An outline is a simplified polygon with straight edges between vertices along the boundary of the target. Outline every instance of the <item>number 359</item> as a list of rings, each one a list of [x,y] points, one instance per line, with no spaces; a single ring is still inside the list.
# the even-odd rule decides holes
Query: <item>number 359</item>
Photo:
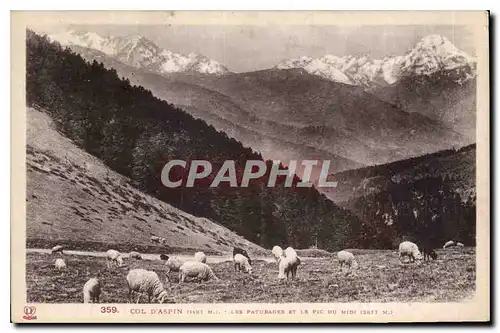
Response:
[[[118,311],[117,307],[113,306],[104,306],[102,307],[101,308],[101,313],[118,313]]]

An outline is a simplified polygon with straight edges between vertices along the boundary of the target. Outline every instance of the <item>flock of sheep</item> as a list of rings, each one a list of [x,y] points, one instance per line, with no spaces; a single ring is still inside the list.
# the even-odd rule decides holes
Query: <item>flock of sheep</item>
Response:
[[[128,289],[128,300],[132,302],[134,293],[138,294],[137,304],[143,295],[147,296],[148,303],[154,302],[165,303],[167,299],[167,292],[157,273],[143,268],[130,269],[126,278]],[[212,279],[219,280],[210,267],[206,264],[207,258],[203,252],[197,252],[192,259],[184,262],[177,257],[161,254],[159,258],[165,262],[166,282],[170,281],[168,276],[169,272],[179,272],[179,284],[183,283],[188,278],[193,278],[200,282]],[[273,246],[272,253],[278,265],[278,279],[295,278],[301,261],[294,249],[290,246],[284,250],[279,246]],[[433,249],[423,246],[421,252],[416,244],[405,240],[399,246],[399,258],[402,263],[406,256],[412,262],[430,257],[435,260],[437,256]],[[252,274],[251,259],[247,252],[243,249],[236,247],[233,250],[234,271]],[[83,285],[83,303],[98,303],[101,290],[101,284],[98,278],[91,278]],[[346,250],[341,250],[337,254],[341,270],[345,265],[350,269],[356,269],[358,265],[354,255]],[[115,250],[111,249],[106,252],[106,260],[107,268],[111,270],[114,266],[122,267],[124,263],[122,254]],[[54,266],[59,270],[66,269],[66,264],[63,258],[56,258]],[[454,246],[463,247],[462,243],[451,241],[447,241],[443,248]],[[129,258],[141,260],[142,256],[136,251],[129,252]],[[63,253],[63,246],[59,245],[52,248],[52,253]]]
[[[130,269],[126,277],[129,292],[128,295],[129,302],[132,301],[134,294],[137,294],[137,304],[143,295],[147,296],[148,302],[155,301],[161,303],[165,303],[167,299],[167,293],[161,280],[156,272],[140,268]],[[188,277],[197,279],[201,282],[211,279],[218,280],[210,267],[206,264],[207,258],[203,252],[198,252],[194,255],[194,259],[184,262],[176,257],[170,257],[164,254],[160,255],[160,259],[165,261],[167,274],[171,271],[175,271],[179,272],[179,283],[183,283]],[[83,299],[84,303],[98,303],[101,290],[101,282],[95,277],[88,280],[83,287]],[[106,264],[108,269],[115,267],[122,267],[124,263],[122,254],[115,250],[111,249],[106,252]],[[243,259],[236,255],[235,262],[242,266],[246,272],[252,272],[247,257]],[[61,258],[57,258],[54,264],[56,269],[63,270],[67,268],[65,261]],[[129,252],[129,258],[141,260],[142,256],[136,251]],[[51,253],[63,253],[64,247],[59,245],[52,248]]]

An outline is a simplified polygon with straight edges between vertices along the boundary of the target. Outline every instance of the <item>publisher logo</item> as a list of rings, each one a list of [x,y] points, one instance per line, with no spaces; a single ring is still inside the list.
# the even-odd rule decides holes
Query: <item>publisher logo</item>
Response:
[[[25,315],[22,317],[27,320],[32,320],[37,319],[37,316],[33,315],[36,313],[36,308],[33,306],[26,306],[24,307],[24,311]]]

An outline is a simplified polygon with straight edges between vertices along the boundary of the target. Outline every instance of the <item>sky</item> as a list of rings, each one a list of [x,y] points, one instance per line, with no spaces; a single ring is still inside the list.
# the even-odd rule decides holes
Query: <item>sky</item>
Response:
[[[428,35],[437,34],[447,37],[455,46],[474,56],[474,35],[470,33],[466,26],[439,25],[385,26],[322,26],[302,25],[292,26],[288,25],[267,27],[261,26],[245,26],[223,25],[216,26],[176,25],[80,25],[72,26],[44,27],[41,32],[51,33],[58,30],[71,28],[80,31],[92,31],[104,36],[123,36],[131,34],[139,34],[151,40],[161,47],[176,53],[187,54],[194,52],[200,53],[223,64],[230,70],[236,72],[243,72],[271,68],[282,60],[304,56],[317,57],[329,54],[338,56],[366,54],[378,59],[388,56],[403,54],[422,38]]]

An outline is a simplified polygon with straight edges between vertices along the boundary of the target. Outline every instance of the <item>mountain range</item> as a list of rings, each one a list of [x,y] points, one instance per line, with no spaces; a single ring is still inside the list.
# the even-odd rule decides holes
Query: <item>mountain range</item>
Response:
[[[317,58],[313,58],[305,56],[294,59],[285,60],[274,67],[278,69],[303,68],[308,72],[333,81],[370,88],[382,86],[392,85],[405,78],[413,76],[430,75],[440,71],[453,71],[458,74],[454,82],[463,83],[475,77],[476,73],[476,59],[455,47],[447,38],[439,35],[431,35],[423,38],[404,55],[388,57],[381,59],[372,59],[369,55],[339,57],[332,55],[327,55]]]
[[[329,55],[315,59],[306,57],[285,61],[270,69],[244,73],[233,73],[222,65],[201,55],[184,56],[162,49],[146,38],[138,36],[102,37],[93,33],[71,31],[48,36],[90,60],[97,60],[127,78],[133,83],[151,90],[155,96],[169,101],[262,154],[265,158],[285,161],[307,159],[332,160],[331,168],[338,172],[367,165],[381,164],[446,149],[459,147],[474,142],[475,116],[475,59],[454,47],[446,38],[439,36],[427,36],[404,55],[375,60],[367,56],[342,58]],[[430,79],[434,85],[427,84]],[[420,90],[414,89],[417,84]]]
[[[477,70],[477,59],[454,46],[447,38],[439,35],[431,35],[423,38],[412,48],[403,55],[374,59],[367,55],[338,57],[333,55],[327,55],[317,58],[313,58],[305,56],[295,59],[284,60],[274,67],[279,69],[302,68],[309,73],[320,76],[333,81],[361,87],[378,98],[393,104],[406,111],[420,113],[438,121],[457,131],[466,137],[469,143],[475,142],[476,94],[475,90]]]
[[[474,78],[458,82],[448,68],[426,75],[407,76],[392,84],[369,88],[334,81],[309,72],[303,68],[270,69],[246,73],[209,74],[190,69],[162,74],[128,63],[97,49],[71,44],[71,50],[91,62],[87,63],[77,55],[48,42],[44,37],[32,36],[28,40],[27,103],[35,108],[43,108],[53,119],[59,130],[84,149],[133,181],[134,186],[189,213],[214,219],[232,231],[256,244],[269,246],[283,239],[299,246],[309,246],[316,240],[320,248],[333,249],[353,245],[370,248],[392,248],[407,237],[419,237],[429,213],[440,211],[444,214],[437,240],[460,239],[466,244],[474,245],[475,229],[475,146],[436,152],[445,148],[461,146],[468,140],[436,118],[402,109],[412,101],[407,99],[392,103],[386,100],[403,97],[410,92],[413,85],[445,91],[441,78],[448,78],[446,82],[473,88]],[[333,158],[343,162],[345,171],[334,169],[331,176],[340,186],[325,196],[312,189],[266,189],[262,186],[253,186],[250,192],[223,188],[204,190],[202,182],[195,190],[168,191],[157,182],[163,159],[203,157],[218,163],[230,157],[240,163],[249,158],[261,157],[252,151],[256,146],[267,147],[268,156]],[[81,185],[83,192],[102,190],[109,197],[113,193],[106,187],[116,182],[74,171],[77,161],[62,168],[53,163],[44,163],[52,158],[34,145],[47,142],[36,139],[28,151],[33,174],[47,184],[45,173]],[[141,194],[115,188],[122,196],[109,214],[110,219],[129,211],[129,203],[140,207]],[[201,235],[210,247],[224,250],[229,244],[224,237]],[[77,201],[82,193],[71,198],[71,209],[82,218],[82,223],[92,222]],[[142,232],[150,227],[150,215],[134,214],[135,228]],[[52,225],[39,221],[37,212],[32,218],[36,227],[52,230]],[[250,149],[227,136],[254,142]],[[174,214],[170,227],[184,230]],[[34,202],[40,198],[37,186],[32,186]],[[407,90],[390,90],[403,82]],[[57,195],[41,191],[44,199]],[[196,222],[193,231],[201,226]]]
[[[187,55],[178,54],[161,48],[147,38],[137,35],[103,37],[95,33],[69,30],[58,33],[50,36],[51,39],[59,42],[64,45],[75,46],[79,46],[98,50],[123,62],[132,66],[144,69],[162,75],[177,72],[196,72],[217,75],[221,75],[227,73],[229,69],[217,62],[197,53],[191,53]]]

